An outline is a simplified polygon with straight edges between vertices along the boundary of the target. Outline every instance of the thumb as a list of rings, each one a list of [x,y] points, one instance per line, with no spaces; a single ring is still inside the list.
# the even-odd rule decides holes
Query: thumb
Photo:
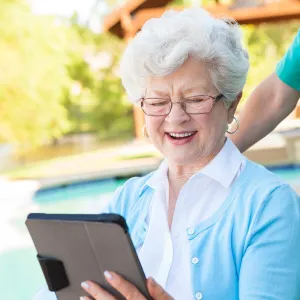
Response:
[[[153,300],[174,300],[157,282],[151,277],[149,277],[147,281],[147,284],[148,290]]]

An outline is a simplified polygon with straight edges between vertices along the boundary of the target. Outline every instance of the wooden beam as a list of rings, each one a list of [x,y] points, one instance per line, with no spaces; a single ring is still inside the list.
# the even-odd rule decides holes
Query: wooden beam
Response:
[[[157,7],[163,7],[167,5],[172,0],[127,0],[124,5],[119,8],[115,10],[105,18],[104,22],[103,27],[104,32],[109,31],[118,36],[121,38],[124,38],[124,29],[123,31],[120,23],[121,23],[122,16],[127,15],[126,14],[132,17],[140,10],[143,9],[147,9]]]
[[[141,108],[137,105],[133,105],[133,115],[134,123],[135,137],[140,140],[145,138],[143,134],[142,129],[145,123],[145,117],[143,112]],[[123,14],[122,16],[121,23],[124,30],[126,30],[124,38],[127,43],[133,38],[136,32],[136,31],[133,24],[132,19],[128,14]]]
[[[273,22],[285,20],[290,19],[300,18],[300,1],[292,1],[281,1],[267,4],[262,6],[245,8],[246,7],[233,9],[229,6],[223,5],[218,4],[214,6],[202,7],[217,17],[227,17],[235,19],[239,24],[257,24],[267,22]],[[146,9],[138,11],[135,16],[133,21],[136,28],[141,28],[145,22],[151,18],[159,18],[166,10],[171,8],[155,8],[151,9]],[[173,10],[181,10],[187,7],[174,7]]]
[[[106,31],[107,31],[119,22],[120,22],[121,18],[121,16],[125,14],[129,14],[143,4],[146,0],[130,0],[132,1],[127,1],[125,5],[115,10],[105,18],[105,21],[103,25],[103,30]]]
[[[124,33],[124,37],[127,42],[134,37],[138,29],[137,29],[133,23],[133,21],[130,15],[129,14],[124,12],[121,16],[121,26]]]
[[[232,18],[236,19],[240,24],[257,24],[267,22],[275,22],[280,21],[300,18],[300,1],[281,1],[279,2],[275,2],[261,7],[245,9],[238,9],[230,11],[229,14]]]

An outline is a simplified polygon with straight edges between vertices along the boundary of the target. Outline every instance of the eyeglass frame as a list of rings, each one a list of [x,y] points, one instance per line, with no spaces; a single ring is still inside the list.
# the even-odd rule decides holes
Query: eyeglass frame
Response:
[[[224,95],[222,94],[220,94],[216,96],[204,95],[197,95],[192,97],[197,97],[204,96],[208,97],[214,100],[213,104],[209,112],[201,113],[190,113],[186,112],[186,103],[185,105],[184,101],[180,101],[172,102],[170,98],[169,102],[171,103],[170,110],[167,114],[159,115],[150,115],[145,112],[143,108],[143,104],[145,100],[150,99],[164,99],[162,98],[153,98],[155,97],[149,98],[141,98],[141,108],[143,111],[145,115],[149,116],[158,117],[165,116],[169,115],[173,107],[173,104],[180,103],[181,107],[185,112],[186,114],[190,115],[205,114],[209,114],[215,105],[220,99],[224,97]]]

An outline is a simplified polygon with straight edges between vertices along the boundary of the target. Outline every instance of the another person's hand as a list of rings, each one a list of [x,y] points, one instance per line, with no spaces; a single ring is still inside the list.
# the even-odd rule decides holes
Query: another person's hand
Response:
[[[147,300],[139,291],[134,285],[130,283],[120,276],[115,273],[111,272],[105,272],[105,276],[109,284],[117,290],[128,300]],[[96,300],[115,300],[117,299],[97,284],[91,281],[87,281],[82,283],[82,288],[88,293]],[[147,285],[148,291],[153,300],[173,300],[173,298],[159,285],[150,277],[147,281]],[[92,300],[88,297],[81,297],[80,300]]]

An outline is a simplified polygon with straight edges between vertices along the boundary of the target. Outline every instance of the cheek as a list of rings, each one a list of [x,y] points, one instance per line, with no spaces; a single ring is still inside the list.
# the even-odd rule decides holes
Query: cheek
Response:
[[[161,127],[163,121],[164,120],[158,117],[150,117],[148,116],[145,121],[146,121],[146,125],[147,131],[149,135],[152,139],[156,139],[155,138],[159,133],[159,131]]]
[[[203,134],[203,133],[210,132],[213,128],[213,122],[212,118],[208,115],[197,115],[194,119],[196,126],[196,128],[195,129],[199,131],[199,132]]]
[[[195,118],[196,128],[203,135],[209,135],[211,138],[211,135],[216,133],[221,132],[225,134],[227,122],[227,116],[223,112],[219,112],[219,114],[215,113],[211,115],[200,115]]]

